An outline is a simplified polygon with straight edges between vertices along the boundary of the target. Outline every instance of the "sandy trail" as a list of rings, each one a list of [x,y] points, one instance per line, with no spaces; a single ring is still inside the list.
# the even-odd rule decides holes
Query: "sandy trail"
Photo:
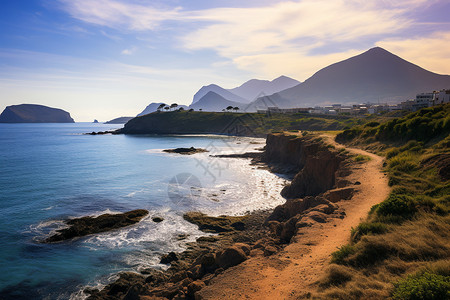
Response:
[[[308,228],[296,236],[295,241],[276,254],[268,257],[256,256],[235,267],[229,269],[214,279],[211,284],[200,291],[201,299],[296,299],[305,297],[316,288],[316,282],[324,275],[329,262],[331,253],[349,241],[351,228],[356,226],[366,217],[369,210],[372,206],[386,199],[390,191],[387,177],[381,170],[383,158],[360,149],[345,147],[352,153],[370,156],[371,160],[358,166],[350,176],[349,180],[362,182],[351,200],[338,202],[338,206],[345,209],[346,215],[344,219],[331,219],[326,223],[318,223]],[[334,145],[338,148],[343,146],[336,143],[331,135],[323,135],[327,142]]]

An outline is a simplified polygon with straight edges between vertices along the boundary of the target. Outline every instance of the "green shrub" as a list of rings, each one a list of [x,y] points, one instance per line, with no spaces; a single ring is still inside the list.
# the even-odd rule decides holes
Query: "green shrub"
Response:
[[[394,290],[392,294],[392,299],[405,300],[413,300],[426,299],[433,300],[450,299],[450,276],[444,276],[426,272],[422,274],[409,275],[406,279],[403,279],[394,284]]]
[[[397,148],[393,148],[391,149],[386,153],[386,157],[387,159],[391,159],[393,157],[397,156],[400,152],[401,151]]]
[[[396,156],[395,156],[389,160],[389,168],[395,170],[402,172],[409,173],[418,169],[419,165],[416,158],[410,153],[408,152],[404,152],[400,154]]]
[[[350,255],[355,253],[356,251],[355,247],[351,245],[345,245],[341,247],[336,251],[331,254],[332,256],[331,263],[342,264],[344,264],[344,260]]]
[[[388,228],[386,224],[379,222],[374,222],[370,223],[368,222],[364,222],[359,224],[356,228],[357,229],[352,229],[351,236],[352,242],[357,242],[363,235],[374,234],[381,234],[387,232]]]
[[[417,211],[412,200],[410,197],[403,195],[391,194],[388,199],[380,203],[377,209],[377,214],[382,216],[386,216],[390,215],[407,217],[412,215]]]
[[[358,162],[365,161],[369,161],[372,159],[368,156],[364,155],[358,155],[354,157],[354,161]]]
[[[380,123],[375,121],[371,121],[373,122],[368,122],[368,123],[364,125],[367,127],[375,127],[380,125]]]

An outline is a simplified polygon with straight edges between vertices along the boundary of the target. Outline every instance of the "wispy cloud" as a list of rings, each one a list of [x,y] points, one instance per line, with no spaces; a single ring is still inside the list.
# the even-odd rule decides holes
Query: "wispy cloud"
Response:
[[[126,55],[131,55],[133,54],[137,51],[137,47],[133,47],[135,46],[128,48],[123,50],[121,53],[121,54]]]
[[[94,1],[88,0],[59,0],[64,4],[64,8],[72,17],[94,24],[114,28],[119,28],[133,30],[152,30],[157,28],[161,21],[178,18],[180,8],[164,9],[160,9],[149,6],[136,3],[130,3],[125,1],[105,0],[98,0]]]
[[[161,8],[139,2],[128,2],[117,0],[59,0],[64,3],[64,7],[72,16],[85,22],[117,29],[125,29],[139,32],[163,29],[162,23],[168,21],[182,24],[177,26],[171,26],[173,39],[180,41],[177,46],[190,51],[203,50],[213,50],[222,57],[234,63],[241,69],[255,68],[267,76],[271,76],[275,73],[289,73],[296,65],[297,71],[290,74],[304,80],[321,66],[335,58],[343,58],[367,48],[363,46],[359,49],[348,47],[341,51],[333,46],[337,44],[354,43],[359,40],[372,40],[373,45],[383,37],[393,38],[413,25],[413,21],[407,13],[419,7],[427,5],[435,1],[415,0],[383,1],[341,0],[318,0],[286,1],[259,7],[233,8],[212,8],[200,10],[186,10],[179,7],[171,8]],[[125,49],[122,54],[132,54],[131,49]],[[284,69],[279,66],[293,59]],[[181,30],[183,24],[190,24]]]

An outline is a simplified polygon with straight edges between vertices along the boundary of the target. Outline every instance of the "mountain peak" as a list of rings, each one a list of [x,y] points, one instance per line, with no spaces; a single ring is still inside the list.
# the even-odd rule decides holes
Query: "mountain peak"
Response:
[[[380,47],[374,47],[360,54],[328,66],[318,71],[311,77],[301,84],[293,88],[280,92],[279,96],[294,103],[300,107],[322,105],[337,102],[348,104],[374,102],[390,102],[406,100],[414,97],[417,93],[435,90],[450,84],[450,75],[439,75],[426,70]]]

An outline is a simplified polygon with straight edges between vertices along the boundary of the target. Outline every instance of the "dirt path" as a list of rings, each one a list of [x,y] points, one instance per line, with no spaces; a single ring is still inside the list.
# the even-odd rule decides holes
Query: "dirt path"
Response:
[[[202,299],[295,299],[307,297],[308,293],[315,290],[315,284],[324,274],[329,262],[331,253],[349,241],[351,228],[356,226],[366,217],[369,210],[372,206],[386,199],[390,191],[387,177],[382,173],[381,169],[383,158],[359,149],[345,147],[352,153],[369,156],[371,160],[355,168],[349,180],[361,182],[356,193],[350,201],[341,201],[336,204],[345,209],[346,215],[345,219],[332,219],[326,223],[318,223],[296,235],[295,241],[278,253],[268,257],[256,256],[233,268],[229,269],[221,275],[212,280],[212,284],[199,291]],[[328,142],[338,148],[343,146],[335,143],[331,135],[323,135]]]

